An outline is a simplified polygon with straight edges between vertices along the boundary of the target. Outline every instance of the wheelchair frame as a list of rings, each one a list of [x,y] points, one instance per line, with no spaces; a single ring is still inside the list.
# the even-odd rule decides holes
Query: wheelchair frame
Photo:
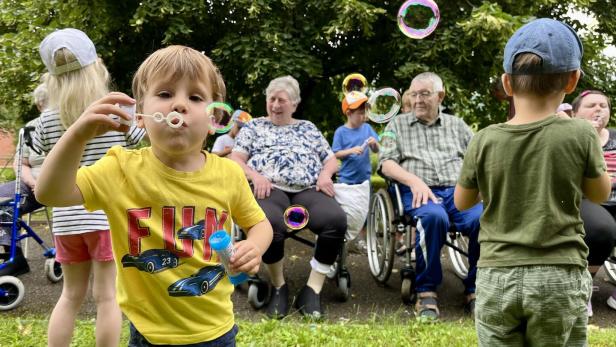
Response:
[[[0,264],[0,269],[4,268],[15,261],[16,250],[18,242],[24,239],[33,238],[44,250],[43,254],[46,258],[45,268],[47,277],[52,283],[60,281],[63,276],[61,267],[59,263],[55,261],[56,250],[52,247],[47,247],[44,242],[29,225],[20,218],[20,207],[22,200],[20,179],[21,181],[21,170],[23,146],[25,144],[31,146],[31,141],[29,133],[34,129],[32,126],[20,129],[18,136],[17,151],[17,166],[15,183],[15,193],[13,198],[0,202],[0,206],[9,208],[0,210],[0,215],[9,216],[11,221],[0,221],[0,225],[7,226],[11,225],[11,243],[8,258],[4,263]],[[18,306],[23,300],[25,293],[25,289],[23,284],[16,276],[2,276],[0,279],[0,311],[9,310]],[[25,231],[22,235],[22,230]]]
[[[351,277],[346,265],[346,258],[347,254],[346,247],[346,239],[345,239],[335,263],[336,269],[336,273],[335,278],[338,291],[336,296],[339,301],[346,302],[350,297]],[[268,282],[257,275],[253,275],[248,281],[248,301],[251,306],[257,310],[263,307],[269,302],[270,296],[270,286]],[[309,229],[305,228],[304,229],[294,230],[287,229],[285,235],[285,239],[290,238],[310,247],[314,248],[316,243],[298,235],[301,232]],[[235,223],[233,227],[234,240],[238,241],[243,239],[243,232]]]
[[[386,284],[391,274],[395,260],[395,236],[397,231],[403,235],[406,249],[403,259],[403,265],[400,270],[401,282],[401,300],[406,304],[412,303],[415,298],[414,292],[415,284],[415,270],[412,264],[411,253],[415,245],[415,221],[409,216],[405,214],[398,182],[385,178],[388,187],[393,187],[395,196],[395,205],[392,201],[392,196],[388,189],[380,189],[371,197],[368,219],[367,239],[369,267],[372,275],[379,284]],[[449,257],[452,263],[456,275],[462,279],[466,278],[468,271],[468,239],[455,229],[455,225],[452,222],[445,243],[448,247]]]

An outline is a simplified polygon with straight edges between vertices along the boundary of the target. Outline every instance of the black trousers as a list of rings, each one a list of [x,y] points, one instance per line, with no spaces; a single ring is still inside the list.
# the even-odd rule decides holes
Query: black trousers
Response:
[[[586,234],[584,240],[589,249],[589,254],[587,259],[590,265],[598,266],[603,264],[605,260],[609,257],[616,243],[616,221],[613,215],[603,206],[592,202],[583,198],[580,209],[581,217],[583,221]]]
[[[263,256],[263,263],[270,264],[280,261],[284,256],[284,245],[287,229],[283,218],[284,212],[291,204],[302,205],[307,209],[309,214],[309,220],[307,228],[318,235],[314,253],[314,258],[321,263],[329,265],[333,264],[342,246],[347,227],[346,215],[335,199],[313,188],[296,193],[291,193],[273,188],[269,197],[256,200],[265,213],[273,228],[273,240],[270,246]]]

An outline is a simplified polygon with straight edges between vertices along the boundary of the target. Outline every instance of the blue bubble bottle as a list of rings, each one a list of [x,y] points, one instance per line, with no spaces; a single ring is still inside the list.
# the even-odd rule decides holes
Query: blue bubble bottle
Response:
[[[238,285],[249,279],[249,276],[245,273],[231,273],[229,269],[229,264],[231,256],[235,253],[235,249],[231,241],[231,237],[227,233],[225,230],[219,230],[210,236],[209,241],[210,245],[214,251],[216,251],[220,260],[224,266],[230,281],[234,286]]]

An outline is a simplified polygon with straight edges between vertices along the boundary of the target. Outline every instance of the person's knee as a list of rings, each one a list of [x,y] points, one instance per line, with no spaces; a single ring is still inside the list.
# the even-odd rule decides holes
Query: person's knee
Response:
[[[447,228],[449,225],[449,216],[446,211],[442,208],[426,208],[416,214],[417,223],[422,225],[427,228],[438,227],[443,227]]]

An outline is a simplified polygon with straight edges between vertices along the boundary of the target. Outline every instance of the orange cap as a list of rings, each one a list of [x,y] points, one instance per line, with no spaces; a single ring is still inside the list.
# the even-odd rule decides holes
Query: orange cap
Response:
[[[368,98],[364,93],[357,91],[352,91],[347,93],[342,101],[342,110],[346,115],[347,110],[351,109],[352,110],[356,109],[366,102]]]

